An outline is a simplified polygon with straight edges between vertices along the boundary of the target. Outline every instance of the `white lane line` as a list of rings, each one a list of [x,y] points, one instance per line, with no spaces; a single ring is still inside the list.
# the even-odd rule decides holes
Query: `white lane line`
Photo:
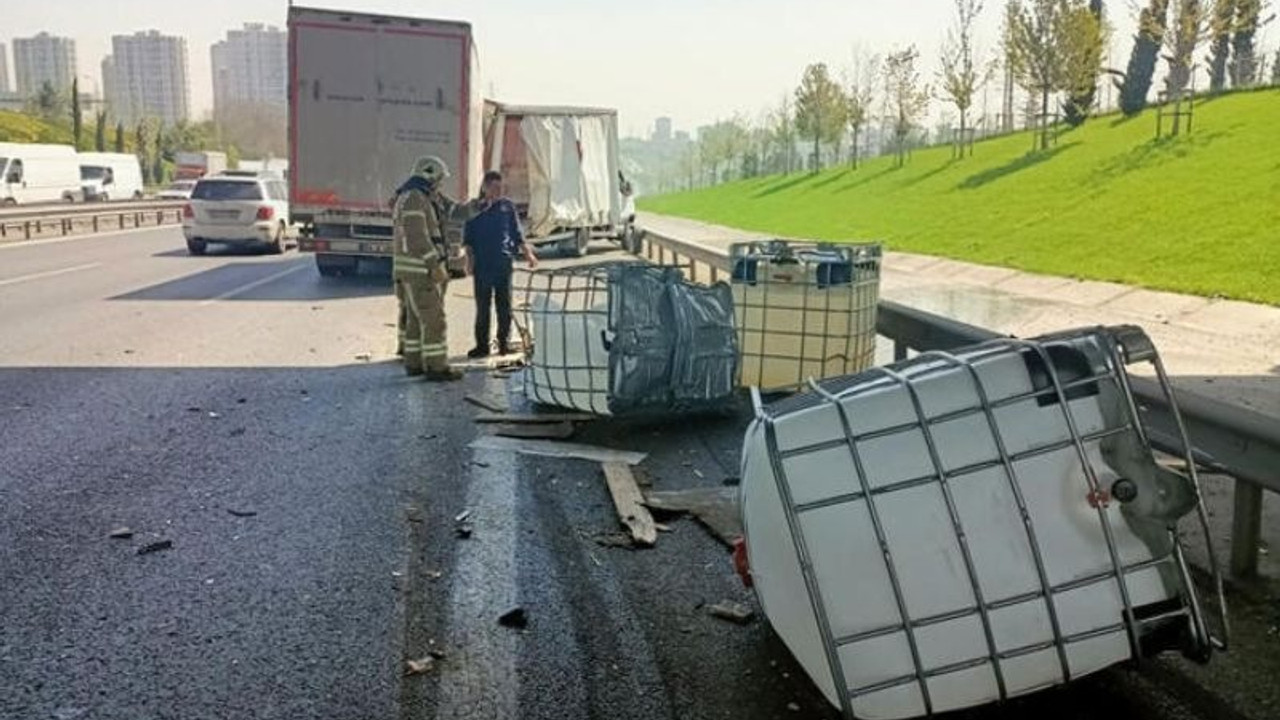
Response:
[[[8,279],[0,280],[0,286],[5,286],[30,281],[53,277],[100,267],[103,263],[89,263],[86,264],[49,271],[31,274]]]
[[[217,296],[201,302],[202,307],[224,300],[229,299],[275,281],[289,275],[310,267],[308,263],[300,263],[287,269],[225,292]]]
[[[162,230],[181,230],[182,225],[176,224],[159,226],[148,226],[140,228],[130,228],[123,230],[108,231],[99,233],[91,233],[36,240],[8,240],[0,241],[0,251],[10,250],[77,241],[94,240],[116,236],[154,232]]]

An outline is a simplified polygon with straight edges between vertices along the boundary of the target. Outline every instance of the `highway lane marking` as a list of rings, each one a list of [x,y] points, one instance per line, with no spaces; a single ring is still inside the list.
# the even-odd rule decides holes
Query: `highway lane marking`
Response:
[[[223,300],[229,299],[275,281],[309,267],[310,263],[303,263],[299,263],[287,269],[243,285],[201,302],[200,306],[207,306]]]
[[[181,230],[181,225],[172,224],[170,225],[144,227],[95,233],[90,233],[35,240],[11,240],[0,241],[0,251],[9,250],[84,240],[96,240],[116,236],[153,232],[161,230]]]
[[[8,279],[0,280],[0,286],[4,286],[53,277],[100,267],[103,263],[89,263],[81,265],[64,268],[56,270],[30,274]]]

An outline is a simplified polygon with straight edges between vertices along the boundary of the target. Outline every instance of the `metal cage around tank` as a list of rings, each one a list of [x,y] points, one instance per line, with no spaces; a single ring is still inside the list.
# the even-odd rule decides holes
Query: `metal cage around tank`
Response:
[[[876,313],[880,293],[881,251],[879,244],[842,244],[784,240],[737,243],[729,247],[729,260],[741,354],[741,385],[774,391],[798,388],[811,378],[823,379],[861,371],[874,364]]]
[[[950,353],[932,351],[898,364],[810,385],[810,391],[764,407],[756,393],[757,417],[744,448],[743,511],[752,570],[765,613],[819,686],[847,717],[915,717],[1001,700],[1173,647],[1201,661],[1227,640],[1225,602],[1190,446],[1183,429],[1183,467],[1176,472],[1155,460],[1124,366],[1149,361],[1171,405],[1177,408],[1159,356],[1141,329],[1125,327],[1076,331],[1028,340],[1003,339]],[[1194,512],[1209,549],[1217,618],[1212,630],[1184,557],[1178,521]]]
[[[721,408],[733,401],[737,374],[737,339],[733,327],[733,301],[728,284],[702,286],[686,282],[681,268],[630,261],[611,261],[587,265],[525,272],[519,284],[522,325],[529,365],[524,375],[526,395],[534,402],[604,415],[669,414]]]

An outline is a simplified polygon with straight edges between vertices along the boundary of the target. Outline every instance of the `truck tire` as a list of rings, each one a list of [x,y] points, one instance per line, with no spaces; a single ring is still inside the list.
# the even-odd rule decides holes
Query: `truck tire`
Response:
[[[560,247],[563,253],[571,257],[579,258],[586,255],[591,239],[591,232],[590,228],[580,228],[571,239],[564,241]]]
[[[356,264],[353,258],[337,255],[317,253],[315,257],[318,272],[323,277],[330,278],[341,277],[356,269]]]

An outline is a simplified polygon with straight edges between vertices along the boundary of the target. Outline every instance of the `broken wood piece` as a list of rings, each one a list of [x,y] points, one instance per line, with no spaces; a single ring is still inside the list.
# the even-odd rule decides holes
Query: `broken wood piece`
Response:
[[[582,444],[553,441],[509,438],[487,435],[478,438],[468,445],[471,449],[515,452],[520,454],[562,458],[575,458],[604,463],[615,462],[630,465],[639,465],[647,457],[647,453],[617,450],[610,448]]]
[[[576,429],[573,423],[566,422],[555,424],[504,424],[496,426],[494,431],[496,435],[504,437],[557,440],[565,440],[571,438],[574,434]]]
[[[474,419],[474,423],[485,424],[555,424],[567,422],[585,422],[595,420],[597,416],[585,413],[559,413],[537,414],[507,413],[481,414]]]
[[[755,613],[748,607],[739,603],[728,601],[721,602],[707,607],[707,610],[712,616],[741,625],[749,624]]]
[[[493,413],[504,413],[508,412],[508,408],[504,406],[500,405],[493,401],[473,395],[468,394],[464,398],[465,401],[475,406]]]
[[[435,659],[430,655],[417,660],[408,660],[406,663],[405,676],[410,676],[426,674],[430,672],[434,669]]]
[[[731,487],[715,487],[673,491],[648,492],[643,502],[650,509],[670,512],[691,514],[721,542],[732,549],[735,538],[743,535],[742,523],[738,505],[738,489]]]
[[[618,517],[627,528],[636,543],[650,547],[656,543],[657,531],[654,521],[647,508],[643,505],[644,499],[627,464],[615,462],[605,462],[602,466]]]

